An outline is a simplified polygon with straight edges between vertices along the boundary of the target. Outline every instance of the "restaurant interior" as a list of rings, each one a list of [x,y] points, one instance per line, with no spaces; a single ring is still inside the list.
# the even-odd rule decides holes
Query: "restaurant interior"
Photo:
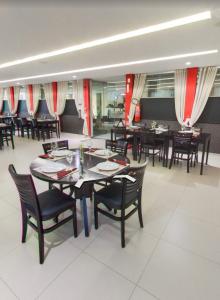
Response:
[[[220,300],[220,292],[220,64],[220,2],[215,0],[157,1],[75,1],[47,1],[32,2],[1,1],[0,6],[0,31],[1,35],[0,60],[0,300],[65,299],[75,300]]]

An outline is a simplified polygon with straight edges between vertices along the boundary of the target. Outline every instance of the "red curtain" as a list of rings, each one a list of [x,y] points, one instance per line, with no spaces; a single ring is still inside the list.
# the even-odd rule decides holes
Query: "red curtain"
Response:
[[[10,92],[10,96],[11,110],[13,113],[14,109],[15,102],[14,99],[14,87],[13,86],[9,88]]]
[[[128,124],[128,119],[130,108],[130,106],[132,98],[134,82],[135,75],[133,74],[126,74],[126,85],[125,102],[125,123]]]
[[[136,123],[137,122],[140,122],[140,106],[139,102],[136,106],[135,115],[134,119]]]
[[[52,87],[53,99],[54,111],[56,114],[57,110],[57,82],[52,82]]]
[[[83,91],[84,101],[84,105],[85,121],[87,126],[88,136],[91,136],[91,119],[90,112],[90,80],[88,79],[84,79],[83,82]]]
[[[191,117],[192,110],[194,102],[196,90],[197,81],[198,69],[197,67],[193,68],[188,68],[187,71],[186,88],[185,105],[184,116],[184,120],[185,120]]]
[[[33,96],[33,86],[31,84],[29,85],[28,86],[29,99],[30,103],[30,111],[33,112],[34,111]]]

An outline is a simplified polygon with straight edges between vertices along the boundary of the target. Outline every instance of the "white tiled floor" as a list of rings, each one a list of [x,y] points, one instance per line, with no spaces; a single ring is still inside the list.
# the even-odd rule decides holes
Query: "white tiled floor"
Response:
[[[83,299],[140,300],[220,300],[220,191],[220,155],[212,154],[203,176],[199,176],[199,167],[191,170],[190,174],[186,173],[185,165],[174,166],[171,170],[164,168],[157,162],[154,168],[149,164],[145,175],[143,193],[143,208],[144,228],[140,229],[136,214],[126,222],[126,249],[120,249],[120,228],[119,224],[100,216],[100,227],[96,232],[93,225],[92,203],[88,202],[91,231],[89,238],[85,238],[82,227],[80,206],[78,206],[79,237],[75,239],[72,232],[72,224],[67,224],[56,231],[46,236],[46,259],[43,265],[38,264],[38,246],[36,234],[29,228],[27,244],[20,244],[20,214],[18,196],[14,185],[7,171],[8,164],[13,162],[18,172],[28,173],[30,163],[42,150],[40,142],[20,138],[16,138],[16,150],[5,148],[0,154],[0,299],[4,300],[15,299],[40,299],[55,300],[64,299],[79,300]],[[72,146],[77,146],[84,137],[77,135],[63,134],[63,137],[69,138]],[[46,184],[35,179],[36,187],[39,192],[48,188]],[[103,147],[105,142],[101,139],[93,140],[93,146]]]

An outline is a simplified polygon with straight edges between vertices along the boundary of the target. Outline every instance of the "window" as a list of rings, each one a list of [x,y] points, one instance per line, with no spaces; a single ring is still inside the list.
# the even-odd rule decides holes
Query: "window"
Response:
[[[170,73],[156,74],[151,75],[147,75],[145,87],[142,98],[173,98],[174,96],[174,85],[175,87],[174,80],[174,72]]]
[[[220,97],[220,69],[218,69],[214,83],[212,90],[211,89],[210,97]]]
[[[19,100],[26,100],[26,90],[24,86],[21,86],[20,89]]]

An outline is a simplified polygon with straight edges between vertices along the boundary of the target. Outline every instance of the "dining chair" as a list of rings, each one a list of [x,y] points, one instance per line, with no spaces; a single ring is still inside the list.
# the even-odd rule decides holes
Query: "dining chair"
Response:
[[[40,264],[43,264],[45,259],[44,252],[44,234],[48,233],[56,229],[67,222],[71,220],[73,221],[73,225],[74,237],[77,237],[77,224],[76,203],[75,199],[55,188],[41,193],[37,194],[33,180],[31,174],[17,174],[16,170],[11,163],[8,168],[8,169],[14,181],[18,191],[20,199],[22,218],[22,243],[26,243],[26,239],[27,229],[28,225],[38,233],[39,253],[39,260]],[[72,214],[59,222],[49,227],[45,228],[43,222],[54,219],[60,214],[68,210],[72,210]],[[32,222],[33,219],[36,222]]]
[[[154,167],[155,163],[155,157],[158,156],[159,156],[159,162],[160,160],[162,155],[163,147],[163,143],[160,143],[162,142],[158,140],[156,134],[148,131],[144,131],[146,132],[141,132],[140,137],[139,154],[139,159],[138,157],[139,164],[143,153],[145,156],[145,161],[146,159],[146,158],[152,156],[152,164]]]
[[[179,160],[183,160],[187,161],[187,173],[189,173],[190,162],[192,166],[193,155],[197,153],[198,150],[193,146],[192,141],[192,133],[186,133],[176,132],[175,134],[174,132],[172,143],[172,151],[169,168],[170,170],[173,164],[173,163],[177,162],[178,164]]]
[[[126,157],[127,156],[128,142],[124,140],[115,140],[117,141],[106,140],[106,145],[105,143],[106,149],[108,149],[119,154],[124,157]]]
[[[6,142],[7,146],[9,146],[9,142],[11,142],[12,148],[13,149],[15,148],[14,143],[13,133],[13,129],[12,125],[7,125],[4,129],[4,126],[1,130],[1,139],[4,146],[4,142]]]
[[[125,221],[130,217],[137,211],[139,219],[140,227],[143,228],[142,209],[141,201],[142,199],[142,188],[145,170],[147,165],[147,160],[143,165],[136,167],[132,167],[128,170],[127,174],[133,177],[136,180],[133,182],[128,179],[127,178],[125,173],[120,180],[120,178],[113,178],[112,183],[97,191],[94,191],[94,215],[95,229],[98,229],[98,212],[116,221],[120,221],[121,225],[121,245],[123,249],[125,246]],[[100,205],[103,204],[108,208],[114,211],[119,209],[120,213],[120,216],[117,216],[109,211],[104,210]],[[125,211],[132,206],[132,209],[127,212]]]
[[[68,140],[60,140],[62,141],[58,141],[56,142],[58,150],[59,149],[69,149],[69,145]],[[51,152],[52,148],[52,145],[55,143],[51,142],[49,143],[43,143],[42,146],[45,154],[49,154],[47,153]]]

